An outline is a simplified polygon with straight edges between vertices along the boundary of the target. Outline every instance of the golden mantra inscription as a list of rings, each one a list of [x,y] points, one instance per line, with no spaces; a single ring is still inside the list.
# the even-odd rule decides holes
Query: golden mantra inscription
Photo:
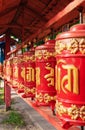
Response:
[[[26,73],[26,79],[25,80],[29,82],[33,81],[31,82],[35,81],[34,70],[34,68],[32,67],[27,67],[25,71],[26,71],[25,75]]]
[[[36,67],[36,84],[37,86],[40,85],[40,68],[38,67]]]
[[[36,94],[36,98],[39,102],[43,102],[48,103],[53,100],[54,101],[56,101],[56,96],[50,96],[49,94],[45,93],[46,94],[38,93],[40,94]]]
[[[46,70],[48,70],[50,72],[43,77],[47,80],[48,83],[48,86],[54,86],[54,68],[51,67],[51,64],[47,63],[46,64],[46,68],[45,66]],[[38,67],[36,67],[36,85],[40,85],[40,68]]]
[[[71,51],[69,52],[73,54],[74,54],[78,52],[82,53],[80,54],[85,54],[85,38],[68,38],[70,39],[65,39],[56,41],[55,50],[56,50],[56,54],[60,54],[65,50]]]
[[[18,67],[16,65],[13,69],[13,73],[14,77],[18,78]]]
[[[50,72],[43,77],[47,80],[48,83],[48,86],[54,86],[54,68],[51,67],[51,64],[47,63],[46,64],[46,68],[45,66],[46,70],[48,70]]]
[[[23,67],[21,67],[21,76],[25,81],[25,68]]]
[[[66,61],[61,59],[58,61],[57,60],[56,73],[56,80],[57,78],[56,83],[56,88],[58,93],[60,93],[61,89],[66,95],[67,92],[71,92],[75,94],[79,94],[79,87],[78,82],[79,84],[78,79],[78,68],[75,66],[71,64],[67,65],[66,66]],[[66,74],[64,74],[62,78],[61,76],[63,70],[65,73],[68,73]],[[60,64],[61,66],[62,67],[59,66]]]
[[[64,106],[62,103],[63,102],[60,102],[56,101],[56,111],[61,117],[64,113],[65,116],[65,114],[69,116],[71,116],[69,117],[73,120],[76,120],[80,117],[84,122],[85,120],[85,106],[84,105],[80,107],[73,104],[69,107]]]

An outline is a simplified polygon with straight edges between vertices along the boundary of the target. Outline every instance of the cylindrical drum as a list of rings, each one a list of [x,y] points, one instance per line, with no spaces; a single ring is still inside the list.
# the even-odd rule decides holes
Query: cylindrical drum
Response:
[[[19,73],[18,78],[18,82],[19,84],[18,89],[18,93],[23,93],[24,92],[24,88],[25,76],[25,68],[24,64],[23,55],[21,54],[19,55],[18,56],[18,60],[19,58],[18,63],[18,75]]]
[[[35,77],[36,79],[35,70],[35,49],[33,48],[31,49],[30,50],[30,51],[24,53],[24,59],[25,63],[24,61],[25,71],[25,79],[24,86],[25,86],[24,90],[24,94],[21,96],[25,98],[28,97],[34,98],[35,96],[36,82]]]
[[[38,48],[37,46],[35,51],[36,61],[36,101],[37,105],[42,106],[50,106],[52,109],[53,111],[54,109],[56,97],[55,83],[54,79],[55,80],[54,76],[55,74],[55,68],[56,60],[54,56],[54,52],[55,48],[54,49],[55,44],[55,40],[49,40],[46,44],[38,46]]]
[[[67,124],[67,121],[69,125],[72,124],[85,125],[85,24],[79,24],[81,25],[76,25],[71,28],[70,31],[62,33],[56,37],[56,44],[55,46],[57,63],[56,66],[56,83],[57,95],[56,108],[57,116],[65,122],[65,120]]]
[[[18,74],[19,76],[18,71],[18,60],[19,60],[17,56],[15,57],[13,57],[13,67],[12,65],[13,69],[13,81],[12,79],[13,88],[18,88],[19,85],[18,80]]]
[[[6,79],[6,60],[4,60],[3,63],[3,77],[5,81]]]
[[[11,83],[11,78],[12,72],[11,59],[9,57],[6,61],[6,71],[5,69],[6,73],[6,80]]]
[[[13,81],[13,59],[14,58],[10,57],[10,82],[12,85]]]

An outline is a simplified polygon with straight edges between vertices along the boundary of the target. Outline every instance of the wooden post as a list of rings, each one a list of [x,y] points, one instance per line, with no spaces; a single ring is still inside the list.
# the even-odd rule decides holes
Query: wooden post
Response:
[[[6,80],[4,80],[4,98],[6,106],[6,110],[9,110],[11,107],[11,89],[8,85]],[[10,57],[6,54],[10,51],[10,37],[9,33],[6,34],[6,38],[5,51],[5,59],[9,58]]]

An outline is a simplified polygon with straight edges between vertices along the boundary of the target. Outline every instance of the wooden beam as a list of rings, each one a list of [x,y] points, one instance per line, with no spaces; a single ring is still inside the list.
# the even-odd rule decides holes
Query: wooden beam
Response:
[[[8,14],[9,13],[17,9],[15,8],[18,8],[18,5],[13,6],[15,7],[8,8],[3,11],[0,12],[0,17],[1,17]]]
[[[70,13],[72,13],[72,11],[82,4],[85,3],[85,0],[75,0],[71,2],[66,6],[66,7],[57,14],[50,20],[41,28],[34,34],[30,36],[27,40],[31,40],[39,35],[40,33],[48,28],[49,28],[54,24],[56,23]]]
[[[16,25],[12,25],[2,24],[1,26],[0,24],[0,28],[14,28],[21,29],[21,27]]]
[[[0,24],[0,28],[13,28],[22,29],[22,25],[16,24]],[[31,26],[24,25],[23,28],[27,30],[31,29],[33,27]],[[35,29],[37,28],[35,27],[34,27]]]
[[[64,9],[57,14],[50,20],[48,21],[44,27],[44,28],[48,28],[49,27],[55,23],[59,20],[64,17],[70,13],[79,6],[83,3],[85,3],[85,0],[75,0],[71,2],[64,8]]]
[[[37,18],[38,18],[42,21],[46,23],[47,21],[47,19],[41,15],[40,14],[40,13],[30,7],[25,6],[27,7],[24,8],[28,10],[29,13],[29,11],[33,13],[36,17]]]
[[[23,12],[26,5],[28,1],[29,0],[21,0],[20,4],[18,6],[15,16],[14,15],[12,22],[11,20],[11,24],[14,24],[16,21],[18,17],[19,19],[20,14],[22,14],[22,12]]]
[[[74,9],[76,9],[84,3],[85,5],[85,0],[75,0],[71,2],[67,5],[67,6],[58,13],[51,19],[41,28],[35,33],[30,36],[27,40],[22,43],[21,47],[24,45],[26,45],[24,44],[28,42],[26,41],[30,41],[37,37],[38,37],[39,34],[43,32],[41,31],[45,31],[48,27],[49,28],[54,24],[61,20],[62,19],[66,18],[64,17],[66,16],[70,13],[71,14]]]

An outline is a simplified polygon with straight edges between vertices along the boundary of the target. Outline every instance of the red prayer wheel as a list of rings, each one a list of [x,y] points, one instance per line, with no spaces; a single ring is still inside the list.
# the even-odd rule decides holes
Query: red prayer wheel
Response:
[[[80,25],[76,25],[71,28],[70,31],[65,32],[60,34],[56,37],[56,44],[55,46],[57,63],[56,66],[56,83],[57,95],[56,108],[57,116],[59,116],[59,118],[65,122],[65,123],[63,127],[68,126],[68,127],[73,124],[81,125],[81,126],[85,125],[85,24],[78,24]]]
[[[19,73],[18,80],[19,84],[18,89],[18,93],[23,93],[24,92],[24,88],[25,76],[25,67],[23,57],[22,53],[21,55],[18,55],[18,60],[19,58],[18,65],[18,75]]]
[[[6,80],[7,80],[7,82],[10,82],[11,83],[11,76],[12,76],[12,66],[11,66],[11,58],[10,58],[6,60],[5,64],[6,63],[6,70],[5,70],[6,72],[5,72],[6,73]],[[5,67],[5,66],[4,66]],[[5,69],[5,68],[4,69]]]
[[[21,96],[24,98],[30,97],[33,98],[35,97],[36,83],[35,77],[36,79],[35,70],[35,49],[33,48],[31,49],[30,50],[30,51],[24,53],[24,59],[25,63],[24,61],[25,71],[25,79],[24,86],[25,86],[24,90],[24,94]]]
[[[10,57],[10,81],[11,85],[13,81],[13,59],[14,58]]]
[[[3,65],[3,77],[6,81],[6,60],[4,60]]]
[[[46,44],[38,46],[38,48],[37,46],[35,51],[36,61],[36,104],[40,106],[50,106],[54,112],[55,101],[56,99],[55,80],[54,82],[55,78],[54,77],[56,60],[54,56],[54,52],[55,40],[50,40],[46,42]]]
[[[18,80],[18,75],[19,77],[18,72],[18,60],[19,60],[17,56],[15,57],[13,57],[13,66],[12,64],[13,70],[13,81],[12,79],[13,88],[18,88],[19,85]]]

